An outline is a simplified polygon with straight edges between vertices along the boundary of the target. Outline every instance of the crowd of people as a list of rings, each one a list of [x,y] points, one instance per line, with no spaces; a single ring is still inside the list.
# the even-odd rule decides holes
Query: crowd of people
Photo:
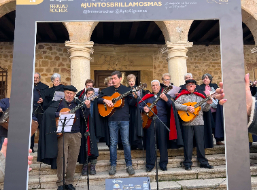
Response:
[[[131,149],[146,150],[146,172],[151,172],[155,166],[156,153],[155,148],[155,141],[160,152],[159,168],[163,171],[167,171],[168,159],[168,149],[173,149],[184,147],[184,160],[182,164],[186,170],[191,170],[193,146],[197,146],[197,158],[201,168],[214,169],[209,163],[205,156],[205,148],[213,148],[213,136],[217,145],[223,145],[224,136],[222,106],[225,101],[221,82],[219,89],[217,84],[212,83],[212,76],[207,73],[202,76],[202,84],[198,85],[190,72],[185,75],[185,84],[180,86],[180,91],[169,96],[168,89],[171,85],[169,72],[162,75],[162,83],[157,80],[151,81],[151,92],[140,88],[136,90],[136,76],[132,74],[127,76],[127,86],[122,85],[122,75],[120,71],[115,71],[103,81],[106,87],[96,94],[93,79],[86,79],[85,88],[78,91],[73,85],[61,85],[61,75],[57,73],[52,75],[51,80],[54,85],[50,88],[41,82],[40,73],[35,73],[34,79],[33,119],[39,123],[38,161],[51,165],[52,170],[57,168],[57,182],[58,190],[66,189],[73,190],[74,175],[77,161],[83,165],[81,175],[96,175],[97,158],[99,155],[97,143],[105,141],[110,151],[110,166],[109,175],[115,175],[117,162],[117,148],[123,150],[126,164],[126,170],[129,175],[136,174],[132,164]],[[62,135],[56,133],[56,118],[69,113],[75,113],[75,119],[70,132]],[[250,118],[249,131],[257,134],[257,125],[255,121],[257,117],[254,100],[250,94],[247,101],[247,110]],[[9,106],[9,99],[1,99],[0,104],[0,112],[4,112]],[[0,125],[1,146],[8,132]],[[104,105],[104,111],[111,110],[107,117],[102,117],[98,105]],[[145,113],[148,117],[148,127],[143,127],[142,117]],[[194,115],[193,119],[187,120],[178,113],[185,113],[185,118]],[[58,92],[63,92],[63,98],[56,99]],[[31,148],[33,152],[34,140],[34,134],[31,138]],[[153,118],[149,116],[153,111],[157,116]],[[65,157],[65,168],[63,168],[63,153]],[[218,96],[210,95],[214,90]],[[121,105],[117,106],[118,101],[122,101]],[[63,174],[63,170],[67,172],[64,178]],[[63,177],[66,181],[63,187]],[[246,91],[250,91],[249,85]],[[118,94],[122,96],[113,96]]]

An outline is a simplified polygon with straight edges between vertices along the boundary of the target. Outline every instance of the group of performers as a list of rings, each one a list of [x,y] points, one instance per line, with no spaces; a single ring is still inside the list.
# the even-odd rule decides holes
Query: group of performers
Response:
[[[117,147],[124,150],[126,166],[126,170],[129,175],[135,174],[132,164],[131,149],[146,149],[146,172],[151,172],[155,166],[156,151],[155,148],[155,141],[160,152],[160,157],[159,168],[163,171],[167,171],[168,157],[168,149],[172,149],[184,147],[184,160],[183,164],[186,170],[191,170],[193,146],[197,146],[197,158],[200,163],[200,167],[211,169],[214,167],[209,164],[205,156],[205,148],[213,148],[213,134],[216,139],[216,144],[221,145],[224,137],[223,130],[223,123],[222,108],[214,97],[210,97],[209,91],[215,90],[219,86],[211,83],[213,77],[208,73],[203,75],[203,84],[199,86],[193,78],[192,74],[188,73],[185,76],[185,84],[180,86],[180,91],[172,98],[167,92],[171,85],[170,81],[171,77],[168,73],[163,74],[161,84],[157,79],[151,82],[151,92],[143,89],[142,86],[135,86],[136,78],[133,74],[127,75],[128,86],[122,85],[122,74],[118,71],[114,71],[104,82],[107,87],[95,95],[94,82],[91,78],[85,81],[85,88],[78,92],[74,86],[70,85],[65,86],[61,84],[61,76],[57,73],[53,74],[51,78],[53,85],[51,88],[40,82],[40,73],[35,73],[34,78],[34,92],[33,115],[35,115],[39,125],[38,161],[51,165],[52,170],[57,168],[57,182],[58,190],[66,189],[71,190],[76,189],[73,185],[77,160],[83,167],[81,173],[83,175],[96,175],[96,170],[97,158],[99,154],[97,144],[99,142],[105,142],[109,148],[110,152],[110,167],[109,174],[114,176],[116,172],[117,156]],[[63,135],[57,134],[56,118],[63,114],[75,113],[75,119],[70,132]],[[184,121],[179,113],[180,111],[188,115],[193,115],[195,119],[188,121]],[[56,101],[54,97],[57,91],[64,92],[64,98]],[[143,117],[144,113],[149,118],[148,127],[143,127]],[[186,105],[190,102],[201,103],[201,109],[193,105]],[[63,169],[66,171],[65,180],[65,184],[63,187]],[[65,168],[63,168],[63,150],[65,157]],[[153,118],[149,116],[153,111],[157,116]],[[32,149],[33,147],[33,136],[31,142]],[[103,114],[110,110],[109,114],[105,115]],[[121,105],[116,106],[121,101]],[[65,139],[63,148],[63,138]],[[198,110],[197,114],[194,113]]]

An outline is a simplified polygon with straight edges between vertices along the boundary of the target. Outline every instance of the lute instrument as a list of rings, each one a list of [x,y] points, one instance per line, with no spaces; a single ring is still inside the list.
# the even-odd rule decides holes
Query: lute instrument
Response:
[[[92,96],[88,97],[83,101],[79,104],[73,108],[72,109],[66,108],[62,108],[59,112],[60,114],[64,114],[66,113],[70,114],[74,113],[79,109],[84,106],[84,104],[86,100],[90,100],[92,101],[98,97],[99,96],[97,96],[93,94]],[[58,117],[54,120],[56,120],[56,125],[58,128],[59,118],[59,117]],[[57,133],[58,138],[62,136],[62,133]],[[75,117],[74,120],[74,124],[76,120],[76,119]]]
[[[152,104],[150,103],[145,104],[148,106],[150,111],[148,113],[144,112],[141,113],[142,122],[142,126],[144,129],[148,129],[150,127],[154,113],[157,114],[157,110],[156,106],[157,102],[161,99],[159,94],[159,96],[156,99]],[[166,87],[161,94],[163,93],[165,94],[169,92],[173,87],[171,85],[167,87]]]
[[[111,96],[103,96],[102,98],[107,100],[111,100],[113,104],[113,107],[109,107],[108,105],[104,104],[98,104],[98,109],[99,113],[102,117],[111,116],[116,110],[116,109],[124,106],[125,102],[124,98],[130,94],[133,90],[138,91],[147,87],[147,85],[146,83],[142,83],[137,87],[132,90],[129,91],[123,94],[116,92]]]
[[[9,120],[9,113],[10,109],[8,107],[2,114],[2,116],[0,118],[0,125],[4,127],[7,131],[8,130]],[[38,128],[38,122],[32,119],[31,128],[31,136],[33,136]]]
[[[183,104],[183,105],[190,106],[194,107],[194,113],[192,113],[188,111],[184,111],[178,110],[178,113],[181,119],[185,122],[190,122],[194,120],[199,114],[199,113],[201,110],[201,105],[203,104],[212,98],[216,95],[216,92],[214,91],[210,91],[210,95],[206,98],[199,102],[188,102]]]

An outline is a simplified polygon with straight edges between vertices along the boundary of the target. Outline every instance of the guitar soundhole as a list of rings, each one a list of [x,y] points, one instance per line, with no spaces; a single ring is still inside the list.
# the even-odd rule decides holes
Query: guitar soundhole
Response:
[[[189,116],[189,114],[190,113],[186,112],[187,116]]]

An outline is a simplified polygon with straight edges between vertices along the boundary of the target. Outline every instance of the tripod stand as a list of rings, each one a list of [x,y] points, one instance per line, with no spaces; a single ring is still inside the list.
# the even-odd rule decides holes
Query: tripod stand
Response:
[[[141,97],[139,96],[141,103],[142,101],[145,105],[146,106],[149,108],[149,113],[150,111],[153,115],[152,122],[154,122],[153,124],[154,130],[155,146],[155,157],[156,173],[156,178],[157,186],[157,190],[159,190],[158,172],[157,156],[157,144],[156,129],[156,119],[158,119],[167,130],[170,131],[170,130],[160,119],[155,113],[155,112],[151,110],[151,109]]]

